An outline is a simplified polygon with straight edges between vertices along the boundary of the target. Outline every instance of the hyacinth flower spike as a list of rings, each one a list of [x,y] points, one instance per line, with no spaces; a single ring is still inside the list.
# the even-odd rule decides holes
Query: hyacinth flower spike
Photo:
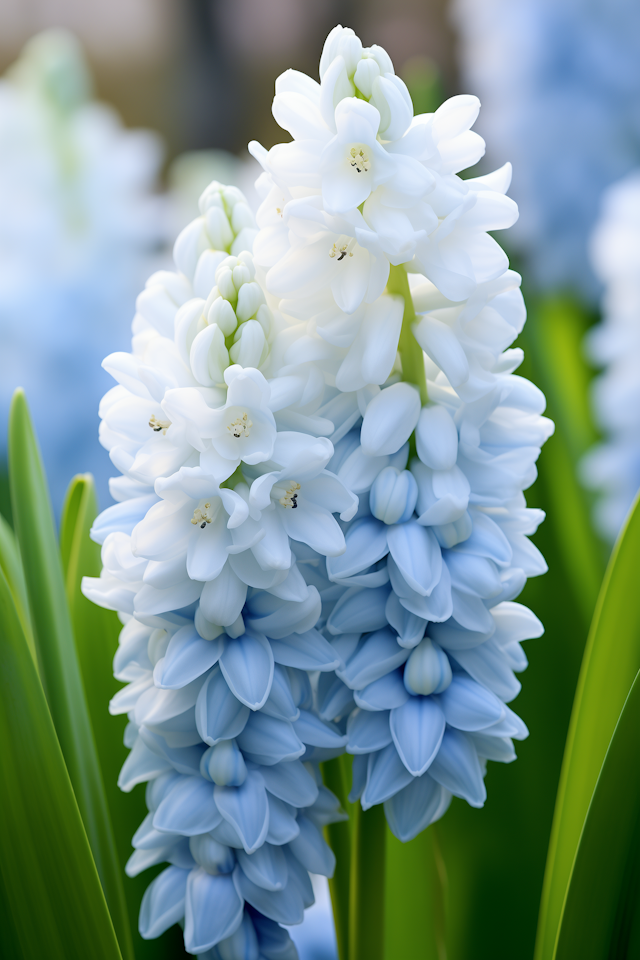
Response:
[[[295,957],[295,949],[281,925],[298,924],[314,898],[308,872],[332,876],[335,860],[321,830],[345,817],[337,798],[323,785],[319,766],[346,752],[354,758],[350,799],[377,810],[370,854],[384,841],[382,807],[393,834],[406,842],[444,814],[453,795],[481,807],[487,761],[511,762],[527,728],[510,708],[526,659],[519,642],[543,632],[537,617],[515,601],[528,577],[545,571],[544,561],[528,539],[543,515],[526,507],[523,492],[535,479],[539,448],[552,430],[540,391],[514,373],[523,357],[511,344],[526,319],[519,282],[489,231],[511,225],[518,212],[506,195],[509,170],[466,181],[456,175],[481,157],[485,144],[470,129],[480,107],[475,97],[454,97],[434,113],[415,117],[408,92],[381,47],[364,48],[352,30],[336,27],[326,40],[318,83],[292,70],[277,80],[273,115],[294,138],[267,151],[254,142],[251,149],[263,166],[257,228],[239,191],[213,183],[200,198],[201,215],[179,235],[174,252],[176,271],[154,274],[138,301],[130,353],[112,354],[103,364],[118,382],[101,403],[101,440],[121,474],[110,485],[117,503],[98,517],[91,536],[102,545],[103,575],[84,581],[85,596],[119,613],[124,625],[114,669],[126,686],[112,700],[111,712],[127,714],[129,755],[119,779],[122,790],[146,781],[149,814],[135,836],[129,873],[168,862],[146,893],[140,917],[141,934],[151,939],[176,922],[183,923],[186,951],[221,960]],[[366,924],[366,904],[360,895],[350,934],[354,958],[382,956],[381,918]],[[360,883],[381,890],[382,872],[360,869]]]

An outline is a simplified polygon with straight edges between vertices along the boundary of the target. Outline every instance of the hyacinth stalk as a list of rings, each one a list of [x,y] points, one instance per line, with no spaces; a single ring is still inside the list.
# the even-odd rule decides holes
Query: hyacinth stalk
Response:
[[[351,826],[349,883],[340,864],[334,889],[350,899],[336,908],[342,960],[383,956],[384,822],[405,843],[443,816],[454,795],[482,807],[487,760],[510,763],[527,728],[507,704],[517,695],[527,661],[519,643],[543,632],[537,617],[515,600],[529,577],[545,572],[544,560],[528,539],[543,517],[524,503],[541,445],[552,430],[541,391],[515,374],[523,352],[510,347],[526,320],[519,278],[488,231],[509,227],[518,213],[507,195],[511,168],[466,181],[456,175],[479,160],[485,144],[471,129],[480,105],[474,96],[453,97],[434,113],[414,117],[410,96],[382,47],[364,48],[352,30],[336,27],[324,43],[319,83],[293,70],[278,78],[272,113],[294,139],[269,150],[250,144],[264,171],[257,184],[263,199],[255,219],[240,191],[213,182],[200,199],[200,215],[177,237],[174,270],[153,274],[137,302],[131,352],[107,356],[103,366],[118,383],[102,400],[100,438],[121,475],[110,481],[115,504],[97,518],[91,536],[102,545],[102,574],[84,581],[84,595],[119,614],[123,627],[113,669],[125,686],[110,703],[113,714],[127,714],[129,755],[118,781],[124,791],[144,782],[149,813],[134,836],[128,875],[167,862],[143,897],[139,931],[148,940],[181,922],[186,951],[215,960],[287,960],[297,955],[285,927],[301,922],[314,897],[308,873],[334,875],[335,857],[322,835],[338,836],[346,815],[321,777],[338,784],[335,763],[346,752],[354,758],[349,800],[362,806]]]

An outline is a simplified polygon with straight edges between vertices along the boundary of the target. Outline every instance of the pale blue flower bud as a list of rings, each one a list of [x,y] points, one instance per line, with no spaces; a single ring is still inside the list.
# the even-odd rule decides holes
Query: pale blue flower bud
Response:
[[[370,508],[373,516],[387,524],[405,523],[412,515],[416,505],[418,494],[418,489],[416,481],[411,472],[406,470],[400,471],[391,465],[381,471],[374,482],[370,492]]]
[[[192,856],[201,867],[209,873],[213,875],[227,874],[232,872],[235,866],[236,859],[233,850],[217,841],[207,833],[189,837],[189,846]]]
[[[247,778],[247,769],[242,755],[234,739],[230,740],[223,740],[219,743],[211,747],[203,754],[200,765],[201,773],[216,784],[220,786],[241,786]]]
[[[452,678],[452,671],[448,657],[437,642],[426,636],[412,652],[405,666],[404,677],[404,684],[409,693],[427,695],[434,693],[441,693],[450,685]]]

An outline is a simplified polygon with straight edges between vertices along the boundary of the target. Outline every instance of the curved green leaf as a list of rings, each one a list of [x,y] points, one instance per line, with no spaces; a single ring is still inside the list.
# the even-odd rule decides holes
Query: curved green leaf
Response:
[[[14,532],[3,516],[0,515],[0,566],[7,580],[27,643],[35,663],[37,664],[37,655],[29,617],[27,592],[22,563]]]
[[[14,522],[25,574],[31,619],[41,671],[41,675],[51,713],[124,958],[133,958],[133,951],[120,869],[84,691],[77,659],[49,496],[38,446],[32,427],[24,392],[17,389],[12,400],[9,425],[9,472]]]
[[[108,708],[109,701],[122,686],[113,676],[112,663],[122,625],[116,613],[99,607],[85,598],[81,591],[82,576],[99,577],[101,569],[100,546],[90,539],[89,532],[98,511],[94,482],[90,474],[75,476],[68,489],[61,521],[60,544],[68,602],[71,615],[78,659],[89,710],[122,873],[136,958],[151,956],[157,959],[169,953],[177,957],[177,950],[170,936],[151,942],[142,940],[137,929],[138,910],[144,891],[152,878],[144,873],[132,879],[124,876],[124,867],[132,852],[131,839],[147,813],[142,785],[129,794],[122,794],[117,785],[118,774],[128,754],[123,742],[127,716],[110,716]]]
[[[640,805],[640,673],[638,673],[619,718],[600,773],[584,825],[565,902],[555,955],[556,960],[607,960],[612,956],[633,956],[625,950],[626,931],[623,920],[628,892],[633,896],[637,892],[627,883],[639,856],[637,823]]]
[[[550,843],[542,899],[535,956],[537,960],[552,960],[567,888],[585,819],[607,750],[624,704],[640,665],[640,591],[638,587],[638,571],[640,567],[640,510],[637,499],[614,550],[602,586],[585,651],[567,739]]]
[[[121,956],[92,855],[38,675],[26,642],[7,580],[0,570],[0,823],[0,874],[4,921],[0,928],[0,954],[32,960],[43,957],[53,960],[120,960]]]

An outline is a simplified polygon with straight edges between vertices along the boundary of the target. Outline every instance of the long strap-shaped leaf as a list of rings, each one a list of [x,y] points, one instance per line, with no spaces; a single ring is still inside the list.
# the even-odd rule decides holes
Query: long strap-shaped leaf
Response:
[[[4,517],[0,516],[0,566],[7,580],[27,643],[35,663],[37,663],[37,655],[29,617],[27,592],[21,560],[14,533]]]
[[[89,532],[98,511],[95,488],[91,474],[75,476],[68,489],[61,522],[60,543],[67,597],[72,620],[78,658],[101,768],[120,863],[122,871],[131,853],[131,838],[147,813],[142,786],[128,794],[121,793],[117,785],[117,778],[128,751],[122,742],[127,716],[110,716],[108,709],[109,702],[121,685],[113,676],[112,662],[122,627],[116,613],[97,606],[82,596],[81,587],[82,576],[99,577],[101,568],[100,547],[90,539]],[[144,892],[151,878],[144,873],[134,878],[123,878],[136,960],[152,955],[157,960],[167,955],[177,956],[173,935],[151,942],[142,940],[137,929],[138,909]]]
[[[565,898],[578,845],[590,802],[615,728],[635,677],[640,667],[640,591],[637,586],[640,567],[640,510],[637,499],[612,554],[598,600],[580,674],[565,751],[548,856],[535,954],[536,960],[549,960],[553,957]]]
[[[557,960],[607,960],[612,957],[627,957],[625,923],[626,883],[637,861],[639,851],[637,826],[640,804],[640,672],[636,677],[617,724],[591,801],[574,864],[563,912],[555,956]],[[638,891],[630,890],[632,897]]]
[[[44,686],[52,717],[124,958],[134,958],[121,876],[112,829],[84,691],[77,660],[53,518],[39,451],[23,390],[17,390],[12,401],[9,426],[9,470],[14,521],[25,573],[32,624]]]
[[[36,668],[25,638],[6,578],[0,569],[0,873],[5,920],[0,929],[0,953],[7,958],[62,960],[120,960],[121,955],[87,838]]]

